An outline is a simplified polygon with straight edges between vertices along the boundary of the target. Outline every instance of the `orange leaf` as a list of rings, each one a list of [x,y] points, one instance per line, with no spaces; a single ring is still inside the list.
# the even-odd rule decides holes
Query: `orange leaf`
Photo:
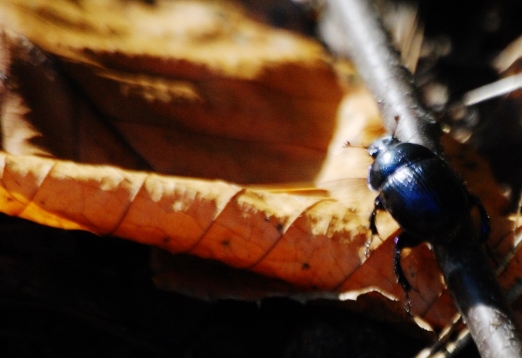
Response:
[[[87,230],[102,235],[113,235],[164,248],[173,253],[181,252],[222,261],[233,267],[244,268],[272,277],[276,277],[300,286],[333,291],[363,261],[368,229],[357,215],[332,199],[272,193],[247,189],[223,182],[169,177],[122,170],[110,167],[80,165],[75,163],[32,157],[13,156],[3,153],[2,158],[2,180],[0,209],[5,213],[55,227]]]
[[[65,159],[94,163],[108,163],[135,169],[153,170],[157,172],[195,177],[222,178],[239,183],[311,181],[321,165],[335,128],[335,117],[343,92],[327,55],[319,43],[286,31],[275,29],[250,19],[240,7],[229,2],[181,1],[162,1],[153,7],[137,2],[85,2],[81,6],[69,1],[34,1],[29,7],[25,1],[11,0],[0,4],[6,12],[7,43],[13,53],[12,66],[6,71],[13,82],[19,82],[15,91],[22,99],[4,106],[18,109],[23,105],[31,112],[3,118],[10,128],[25,123],[32,131],[24,137],[32,141],[31,146],[6,138],[3,149],[16,154],[32,154],[51,153]],[[12,34],[14,29],[56,57],[50,59],[23,39]]]

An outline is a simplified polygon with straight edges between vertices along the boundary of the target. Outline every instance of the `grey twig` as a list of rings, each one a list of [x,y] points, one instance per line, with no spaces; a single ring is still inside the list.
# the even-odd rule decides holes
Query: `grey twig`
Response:
[[[461,229],[453,241],[449,244],[433,245],[437,260],[443,272],[446,284],[459,308],[482,357],[522,357],[522,344],[520,338],[520,331],[517,326],[511,311],[506,302],[505,298],[493,272],[489,267],[484,253],[477,244],[477,239],[473,237],[474,228],[472,223],[468,221]]]
[[[386,128],[400,140],[421,144],[442,155],[440,143],[438,137],[440,132],[433,118],[423,105],[413,83],[412,76],[401,64],[399,54],[391,47],[391,42],[378,17],[371,0],[328,0],[326,11],[342,32],[344,39],[342,48],[348,51],[345,55],[353,60],[361,76],[379,104]],[[480,352],[483,357],[522,357],[522,345],[518,329],[493,272],[488,266],[486,258],[476,238],[475,229],[472,222],[463,224],[458,234],[449,242],[434,244],[433,248],[446,282]]]
[[[349,56],[356,65],[358,71],[378,103],[386,126],[396,137],[402,141],[421,144],[438,153],[442,150],[438,138],[440,131],[433,117],[425,108],[420,100],[417,90],[413,83],[411,73],[401,64],[400,57],[392,47],[390,39],[372,6],[373,2],[369,0],[332,0],[327,2],[328,18],[337,24],[344,42],[341,47],[349,52],[343,54]]]

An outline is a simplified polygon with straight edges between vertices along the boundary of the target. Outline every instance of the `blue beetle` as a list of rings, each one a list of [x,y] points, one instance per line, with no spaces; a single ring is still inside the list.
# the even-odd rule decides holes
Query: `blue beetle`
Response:
[[[478,198],[470,194],[461,178],[452,170],[446,161],[424,146],[411,143],[401,142],[390,135],[374,141],[367,150],[374,159],[374,163],[369,167],[368,184],[371,190],[380,191],[375,200],[374,209],[369,217],[371,233],[377,236],[378,232],[375,222],[377,210],[387,210],[404,231],[395,238],[394,263],[394,270],[398,280],[405,292],[409,307],[408,292],[412,289],[401,267],[400,260],[401,250],[406,247],[413,247],[425,241],[432,243],[442,243],[446,240],[451,241],[462,223],[468,218],[473,207],[477,207],[481,222],[481,240],[486,241],[490,231],[489,217],[484,207]]]

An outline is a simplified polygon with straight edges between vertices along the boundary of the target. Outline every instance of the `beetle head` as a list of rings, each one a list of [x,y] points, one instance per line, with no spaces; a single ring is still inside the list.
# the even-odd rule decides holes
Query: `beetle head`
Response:
[[[375,141],[369,146],[367,150],[370,155],[374,158],[376,158],[381,152],[385,151],[390,147],[395,144],[399,143],[399,140],[395,138],[392,136],[385,136]]]

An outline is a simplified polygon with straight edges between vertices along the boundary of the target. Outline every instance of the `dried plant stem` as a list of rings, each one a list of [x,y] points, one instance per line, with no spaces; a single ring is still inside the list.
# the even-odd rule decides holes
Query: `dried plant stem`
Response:
[[[522,357],[522,344],[520,338],[520,331],[517,327],[511,311],[507,304],[501,289],[498,284],[494,273],[487,264],[486,256],[473,238],[473,225],[471,222],[464,226],[455,239],[449,244],[434,245],[434,250],[439,264],[443,272],[446,283],[455,300],[482,357]]]
[[[339,27],[345,40],[344,48],[348,49],[348,56],[354,61],[361,76],[379,104],[385,125],[396,137],[404,141],[422,144],[435,152],[439,153],[441,149],[438,137],[440,132],[433,117],[425,108],[419,98],[418,92],[413,83],[411,73],[401,64],[400,57],[391,46],[390,38],[378,18],[372,6],[372,0],[359,1],[355,0],[333,0],[328,2],[327,11],[330,11],[330,17]]]
[[[389,38],[372,6],[372,0],[327,0],[327,11],[341,29],[346,42],[347,54],[354,62],[361,76],[378,101],[387,129],[402,141],[419,143],[438,153],[442,153],[438,137],[438,130],[431,115],[424,108],[418,96],[410,73],[401,65],[399,56],[391,46]],[[475,238],[474,228],[471,222],[464,225],[453,241],[446,243],[433,245],[436,256],[450,291],[465,320],[482,357],[522,357],[522,346],[519,331],[494,274],[489,268],[485,256]]]

